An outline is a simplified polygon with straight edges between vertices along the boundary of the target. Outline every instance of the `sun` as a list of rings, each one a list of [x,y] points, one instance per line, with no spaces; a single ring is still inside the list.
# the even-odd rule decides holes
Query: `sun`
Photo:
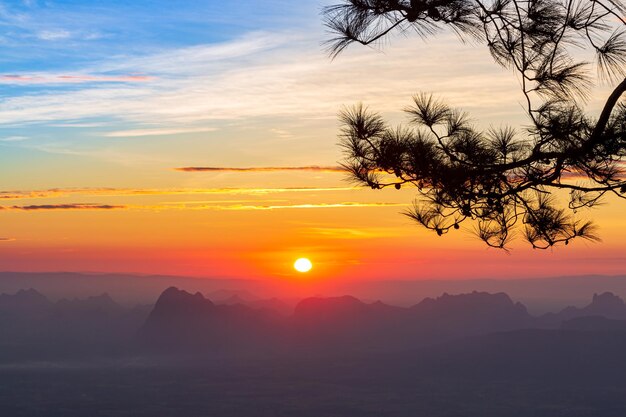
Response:
[[[305,258],[300,258],[295,261],[294,266],[295,270],[299,272],[304,273],[309,272],[312,268],[313,267],[312,263],[309,259]]]

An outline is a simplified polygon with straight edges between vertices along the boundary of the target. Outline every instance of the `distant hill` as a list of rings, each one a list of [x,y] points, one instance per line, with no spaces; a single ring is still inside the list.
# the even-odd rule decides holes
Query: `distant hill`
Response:
[[[49,272],[0,272],[0,293],[13,293],[24,288],[32,288],[44,294],[52,300],[59,300],[63,298],[85,298],[98,294],[106,293],[123,305],[152,304],[165,288],[172,286],[184,287],[190,290],[210,293],[226,288],[230,288],[235,291],[245,291],[260,292],[267,287],[262,281],[215,278],[204,278],[177,276],[103,273]]]
[[[33,313],[38,312],[45,311],[51,307],[52,303],[47,298],[37,291],[31,288],[27,290],[21,289],[13,295],[7,294],[0,294],[0,313],[13,314]]]
[[[217,305],[198,292],[192,294],[171,286],[161,294],[143,326],[139,330],[138,335],[141,346],[150,351],[165,353],[182,351],[195,352],[225,351],[232,352],[272,348],[277,343],[276,336],[282,332],[283,319],[276,313],[268,310],[251,308],[241,304],[231,305]]]
[[[432,344],[468,335],[523,328],[531,325],[533,319],[522,304],[515,303],[505,294],[474,293],[462,295],[444,295],[436,299],[427,299],[412,308],[395,307],[380,302],[366,303],[352,296],[307,298],[297,304],[291,317],[281,317],[271,310],[255,308],[242,304],[216,304],[198,292],[194,294],[172,287],[162,293],[138,335],[143,347],[157,351],[228,351],[268,349],[295,349],[320,352],[355,351],[394,351]]]
[[[388,305],[382,302],[366,303],[352,296],[307,298],[298,303],[289,319],[282,319],[270,310],[251,307],[242,303],[217,305],[199,293],[192,294],[172,287],[161,295],[141,332],[142,340],[148,345],[166,350],[233,350],[241,347],[290,348],[320,352],[358,351],[367,352],[398,351],[441,343],[447,341],[499,332],[535,328],[560,328],[562,323],[573,318],[594,315],[613,317],[626,313],[624,303],[619,297],[606,293],[594,296],[591,304],[582,308],[568,308],[558,313],[537,318],[530,315],[523,304],[514,302],[507,294],[478,292],[456,295],[444,294],[437,298],[428,298],[409,308]]]
[[[456,295],[444,294],[437,298],[428,298],[409,308],[391,306],[381,302],[367,303],[351,296],[306,298],[297,304],[291,317],[281,317],[272,310],[252,307],[241,303],[217,305],[198,292],[194,294],[172,287],[162,293],[148,319],[139,332],[143,346],[159,352],[187,351],[191,352],[295,349],[321,353],[358,351],[369,352],[400,351],[468,337],[506,331],[545,327],[557,328],[573,315],[588,315],[592,312],[617,312],[622,301],[610,294],[596,295],[589,306],[577,310],[567,309],[549,318],[536,318],[530,315],[523,304],[514,302],[504,293],[491,294],[482,292]]]
[[[611,319],[621,319],[626,320],[626,304],[621,298],[610,292],[606,292],[601,294],[594,294],[591,303],[584,307],[580,308],[570,306],[557,313],[548,313],[542,316],[538,320],[541,325],[548,326],[557,327],[564,322],[578,317],[593,316],[599,316]]]
[[[338,345],[344,348],[370,350],[399,350],[436,343],[468,335],[482,334],[497,331],[523,328],[531,325],[533,320],[523,305],[513,303],[506,294],[475,293],[460,295],[444,295],[436,299],[427,299],[410,308],[393,307],[380,302],[367,304],[353,297],[323,298],[305,299],[295,307],[294,320],[301,344],[319,346],[327,344],[331,349],[337,349]]]
[[[398,352],[497,333],[530,329],[615,333],[626,327],[626,305],[621,298],[611,293],[595,294],[590,304],[583,307],[569,307],[559,312],[538,317],[531,316],[524,305],[514,301],[505,293],[474,292],[456,295],[444,294],[436,298],[428,298],[410,307],[391,306],[382,302],[365,302],[353,296],[305,298],[296,305],[292,314],[279,313],[280,300],[264,300],[249,296],[246,301],[237,294],[229,293],[223,304],[217,304],[199,292],[191,293],[171,286],[161,293],[153,306],[124,307],[107,294],[80,299],[52,301],[34,289],[0,295],[0,332],[4,336],[0,343],[0,359],[16,355],[24,358],[84,355],[154,354],[235,355],[260,355],[272,353],[320,354]]]
[[[508,295],[504,293],[493,294],[475,291],[468,294],[454,295],[444,294],[436,299],[427,298],[411,308],[412,313],[419,319],[422,326],[433,334],[438,334],[446,338],[466,335],[532,327],[534,319],[528,312],[525,306],[520,303],[514,303]]]
[[[116,303],[109,295],[105,294],[85,299],[61,300],[53,302],[36,290],[19,290],[14,294],[0,294],[0,359],[7,357],[45,358],[72,357],[78,355],[110,355],[115,352],[120,352],[132,339],[137,329],[145,320],[149,311],[145,307],[125,308]]]

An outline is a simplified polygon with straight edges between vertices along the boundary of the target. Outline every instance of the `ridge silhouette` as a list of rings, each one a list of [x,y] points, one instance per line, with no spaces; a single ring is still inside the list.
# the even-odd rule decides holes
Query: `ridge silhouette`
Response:
[[[36,290],[20,290],[13,294],[0,294],[0,329],[6,340],[0,344],[0,354],[4,357],[47,357],[80,355],[143,354],[177,355],[181,353],[204,355],[214,352],[230,355],[311,352],[319,354],[393,352],[421,348],[468,338],[504,332],[532,329],[553,331],[620,332],[626,317],[626,303],[619,297],[609,292],[594,294],[590,303],[583,307],[568,307],[560,311],[539,316],[530,315],[523,304],[514,301],[505,293],[474,292],[455,295],[445,293],[436,298],[427,298],[409,307],[392,306],[381,302],[364,302],[353,296],[329,297],[312,297],[301,300],[288,315],[279,299],[262,300],[250,294],[246,303],[236,294],[226,293],[225,304],[216,304],[199,292],[192,293],[169,286],[158,298],[153,306],[126,307],[117,303],[107,294],[80,299],[51,301]]]

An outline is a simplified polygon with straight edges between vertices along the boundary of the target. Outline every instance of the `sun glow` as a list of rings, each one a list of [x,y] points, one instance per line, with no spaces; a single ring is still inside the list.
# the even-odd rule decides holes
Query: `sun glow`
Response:
[[[305,258],[300,258],[295,261],[294,266],[295,270],[299,272],[304,273],[309,272],[312,268],[313,267],[312,263],[309,259]]]

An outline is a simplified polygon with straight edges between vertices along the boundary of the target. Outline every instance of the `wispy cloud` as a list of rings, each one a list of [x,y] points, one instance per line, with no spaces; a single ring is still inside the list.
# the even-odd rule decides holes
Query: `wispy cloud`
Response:
[[[293,167],[218,167],[184,167],[174,168],[175,171],[188,172],[278,172],[301,171],[324,172],[344,173],[347,171],[343,168],[338,166],[295,166]]]
[[[49,125],[53,127],[72,128],[85,128],[104,127],[108,125],[107,123],[101,122],[67,122],[65,123],[59,123],[51,124]]]
[[[408,205],[403,203],[367,202],[314,203],[300,204],[225,204],[185,202],[179,203],[144,205],[133,204],[125,205],[93,204],[76,203],[64,204],[52,204],[15,206],[0,206],[0,210],[31,211],[61,211],[65,210],[78,211],[86,210],[90,211],[127,210],[146,210],[153,211],[176,210],[194,210],[225,211],[266,211],[300,209],[329,209],[352,208],[406,207]]]
[[[579,171],[571,171],[562,173],[562,178],[569,182],[575,180],[581,181],[589,185],[593,186],[594,182],[589,180],[589,176],[585,172]],[[612,167],[616,170],[614,174],[614,178],[622,181],[626,180],[626,161],[617,161],[612,164]]]
[[[356,229],[352,228],[326,227],[312,227],[305,230],[305,234],[315,236],[319,236],[336,239],[365,239],[389,237],[397,236],[399,234],[397,229],[385,228],[360,228]]]
[[[0,242],[11,242],[17,240],[14,238],[0,237]]]
[[[0,84],[64,84],[68,83],[72,84],[87,83],[123,83],[146,82],[154,80],[155,77],[144,75],[101,75],[79,74],[49,74],[44,73],[40,74],[4,74],[0,75]]]
[[[311,187],[289,188],[243,188],[187,189],[126,189],[104,188],[72,189],[57,189],[26,191],[0,191],[0,200],[9,201],[39,199],[99,198],[112,197],[140,197],[185,196],[191,199],[173,202],[143,203],[135,203],[127,199],[123,204],[79,203],[57,203],[12,205],[0,206],[0,210],[39,211],[64,210],[145,210],[151,211],[182,210],[243,211],[261,211],[307,209],[360,208],[393,207],[406,207],[407,203],[358,201],[332,201],[338,194],[331,194],[330,201],[321,201],[318,195],[313,202],[301,202],[302,198],[294,199],[268,199],[264,197],[276,194],[305,193],[315,193],[326,192],[331,193],[362,190],[362,188],[346,187]],[[238,200],[228,199],[199,201],[193,197],[204,196],[237,196],[246,195],[254,198],[247,200]],[[315,232],[321,234],[325,233],[321,228]]]
[[[376,202],[372,203],[360,202],[343,202],[339,203],[321,203],[299,204],[269,205],[265,205],[261,204],[257,205],[226,205],[204,204],[199,205],[189,204],[184,204],[177,207],[180,209],[205,210],[228,211],[256,211],[279,210],[304,209],[326,209],[349,208],[370,208],[393,207],[406,207],[408,204],[398,203],[392,203]],[[153,206],[148,208],[161,209],[166,208],[173,209],[177,206]],[[136,208],[141,208],[137,206]]]
[[[217,128],[201,127],[199,128],[165,128],[143,129],[138,129],[118,131],[110,132],[103,135],[106,137],[133,137],[154,136],[158,136],[178,134],[187,134],[194,133],[211,132],[217,130]]]
[[[349,191],[362,189],[355,187],[304,187],[266,188],[242,187],[240,188],[218,188],[196,189],[131,189],[109,188],[75,188],[63,189],[29,190],[0,191],[0,200],[38,199],[57,198],[80,195],[83,196],[140,196],[159,195],[163,196],[172,195],[263,195],[279,193],[337,192],[342,191]]]
[[[56,41],[68,39],[71,37],[71,33],[69,31],[61,29],[55,30],[45,30],[37,33],[37,38],[47,41]]]
[[[30,139],[26,136],[9,136],[7,137],[0,137],[0,141],[5,142],[19,142]]]
[[[86,74],[150,74],[159,79],[158,83],[121,84],[113,86],[86,86],[65,91],[43,91],[35,94],[9,98],[0,103],[0,123],[46,122],[86,118],[111,117],[133,123],[162,125],[172,129],[218,121],[248,120],[252,118],[287,118],[291,120],[334,120],[340,106],[361,100],[380,110],[397,112],[406,105],[415,91],[432,90],[440,92],[454,104],[484,111],[518,113],[518,100],[510,94],[518,87],[513,80],[470,48],[459,46],[457,39],[443,39],[444,46],[466,63],[464,72],[441,64],[440,48],[434,49],[413,39],[399,40],[385,56],[368,49],[357,49],[331,62],[320,49],[318,35],[292,32],[277,33],[255,32],[227,42],[174,49],[140,57],[115,57],[82,70]],[[471,90],[459,89],[458,85],[475,85]],[[419,81],[406,74],[419,74]],[[414,59],[419,50],[420,59]]]
[[[35,205],[19,206],[5,207],[5,209],[18,210],[30,211],[47,210],[109,210],[124,209],[127,207],[122,205],[94,204],[93,204],[74,203],[70,204],[57,204]]]

